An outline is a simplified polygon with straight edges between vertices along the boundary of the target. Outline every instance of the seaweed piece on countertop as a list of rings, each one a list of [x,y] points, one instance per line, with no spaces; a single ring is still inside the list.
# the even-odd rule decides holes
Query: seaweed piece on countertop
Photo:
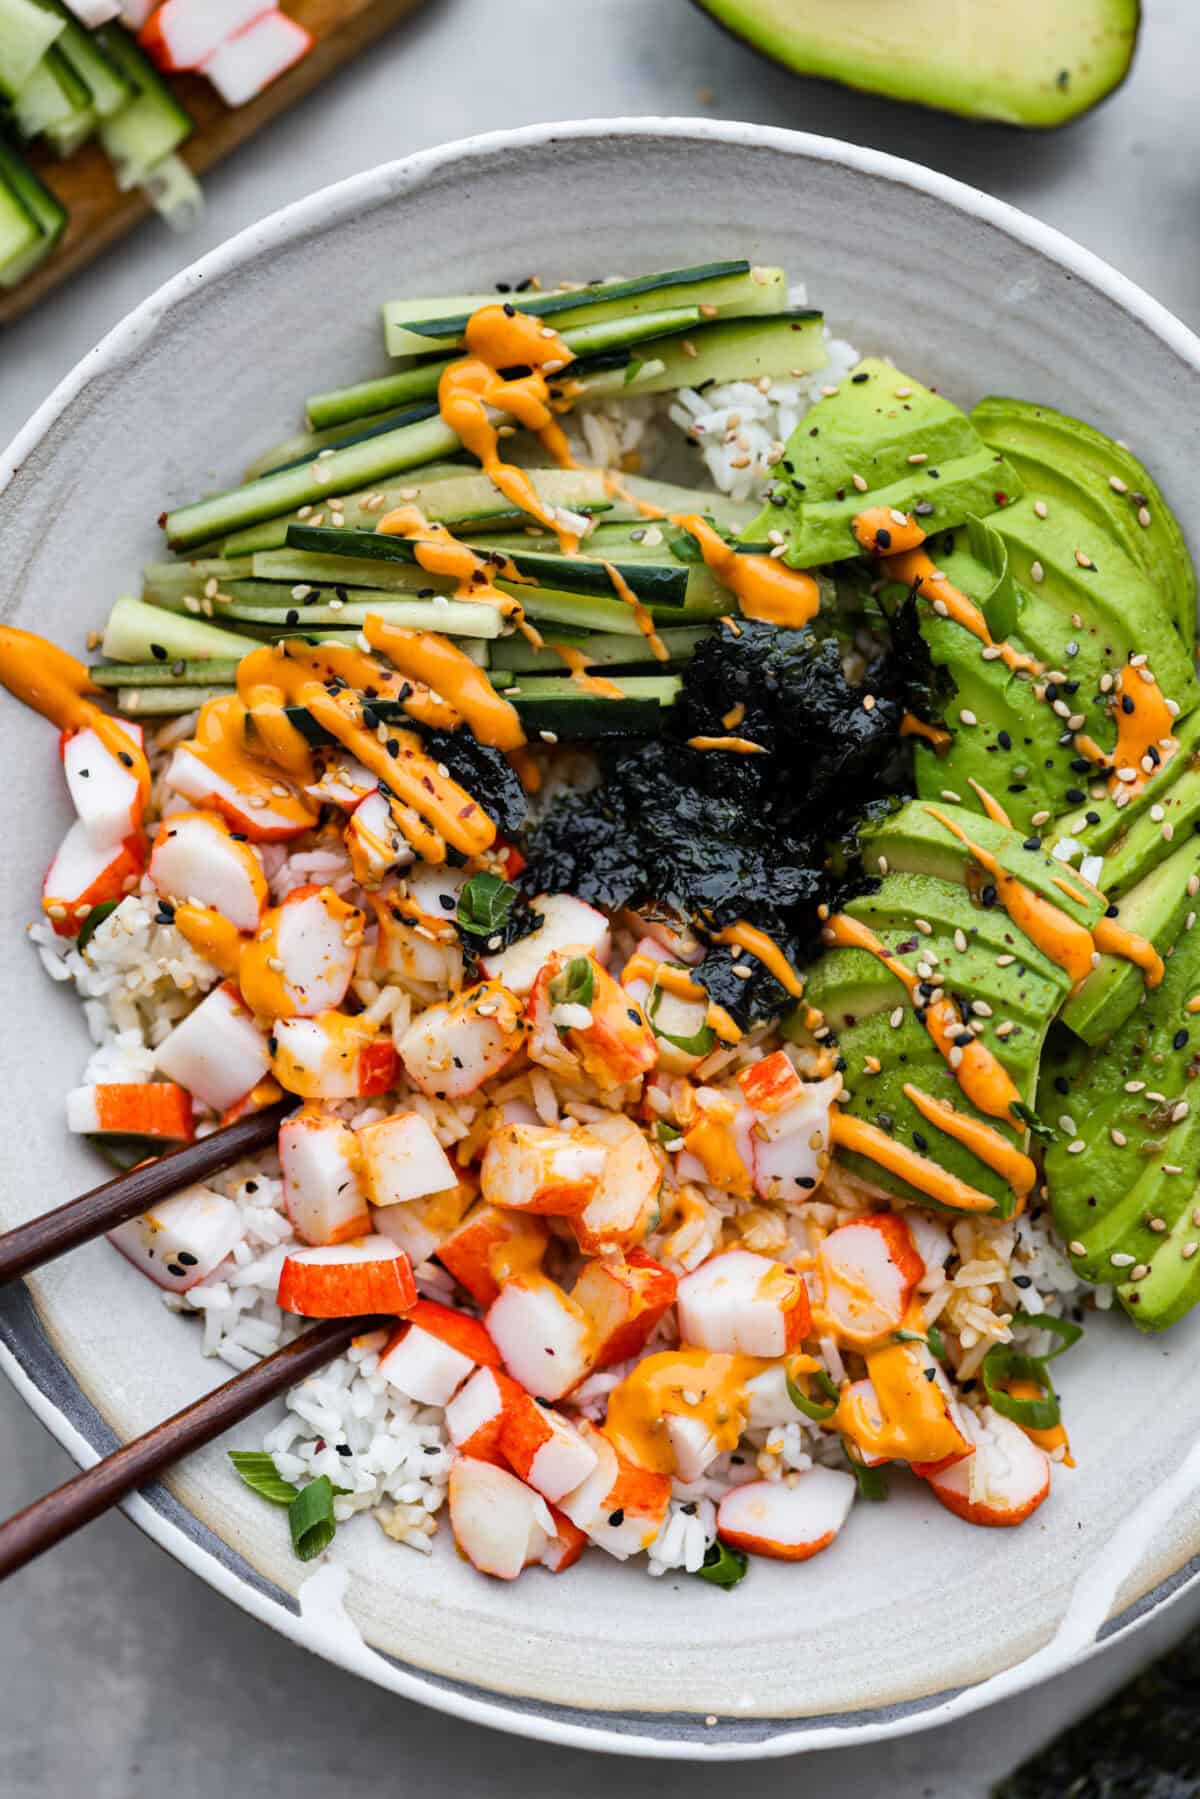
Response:
[[[1200,1685],[1200,1631],[1194,1631],[1159,1660],[1001,1782],[993,1789],[993,1799],[1195,1799],[1200,1792],[1200,1712],[1195,1701]]]

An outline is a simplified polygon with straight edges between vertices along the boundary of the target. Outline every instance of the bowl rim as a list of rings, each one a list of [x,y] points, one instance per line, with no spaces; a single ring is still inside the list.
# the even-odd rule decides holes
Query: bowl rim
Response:
[[[1082,1623],[1070,1613],[1048,1644],[1002,1672],[972,1686],[893,1706],[809,1719],[724,1720],[711,1728],[684,1714],[586,1713],[535,1700],[516,1699],[429,1674],[368,1648],[349,1623],[331,1633],[327,1621],[305,1616],[290,1597],[260,1576],[158,1485],[121,1506],[145,1534],[234,1603],[293,1642],[390,1690],[452,1716],[561,1746],[652,1758],[710,1761],[763,1759],[902,1736],[956,1720],[1092,1658],[1179,1600],[1200,1575],[1200,1552],[1172,1570],[1153,1590],[1104,1624],[1104,1610],[1084,1604]],[[365,170],[304,196],[238,232],[172,277],[137,305],[60,381],[0,456],[0,498],[26,460],[94,380],[115,372],[148,341],[168,313],[191,297],[199,283],[225,274],[372,205],[395,198],[454,164],[477,164],[504,151],[537,149],[562,141],[652,138],[767,149],[907,187],[990,225],[1066,270],[1124,311],[1192,369],[1200,373],[1200,337],[1133,281],[1055,228],[964,182],[888,153],[817,135],[735,121],[647,116],[543,123],[456,139]],[[26,1403],[81,1468],[92,1465],[116,1440],[53,1352],[26,1290],[0,1297],[0,1366]],[[1114,1598],[1123,1569],[1104,1572],[1103,1589]],[[1127,1559],[1132,1569],[1144,1532]]]

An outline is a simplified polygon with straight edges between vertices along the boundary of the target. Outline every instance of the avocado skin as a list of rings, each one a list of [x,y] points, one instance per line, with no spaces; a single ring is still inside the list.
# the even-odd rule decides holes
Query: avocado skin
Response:
[[[1200,1014],[1188,1014],[1187,1002],[1200,988],[1200,932],[1182,933],[1160,984],[1105,1043],[1088,1052],[1071,1051],[1047,1060],[1041,1084],[1040,1113],[1050,1123],[1067,1114],[1075,1128],[1074,1136],[1065,1128],[1046,1151],[1045,1174],[1056,1228],[1067,1243],[1080,1245],[1071,1262],[1084,1279],[1103,1282],[1118,1280],[1117,1297],[1141,1330],[1162,1330],[1184,1315],[1200,1296],[1200,1249],[1185,1257],[1189,1244],[1200,1243],[1200,1226],[1195,1221],[1200,1122],[1196,1077],[1200,1069]],[[1171,1110],[1186,1100],[1186,1116],[1172,1123]],[[1146,1083],[1137,1094],[1125,1091],[1130,1079]],[[1129,1278],[1132,1267],[1149,1268],[1140,1280]],[[1113,1267],[1112,1254],[1135,1259]],[[1054,1084],[1056,1079],[1067,1084],[1065,1096]],[[1071,1142],[1081,1142],[1084,1148],[1071,1154]],[[1114,1129],[1125,1143],[1113,1142]]]
[[[956,78],[954,72],[927,50],[912,59],[912,47],[948,38],[963,16],[957,7],[924,5],[930,19],[923,28],[918,15],[889,8],[888,24],[896,20],[893,42],[883,38],[879,68],[870,67],[860,55],[856,68],[853,49],[789,41],[786,34],[794,19],[771,26],[770,14],[786,7],[790,15],[800,11],[800,0],[695,0],[696,4],[728,32],[770,60],[798,74],[825,79],[857,91],[876,94],[979,121],[995,122],[1037,130],[1053,129],[1087,113],[1123,83],[1133,62],[1141,20],[1140,0],[1107,0],[1106,9],[1112,16],[1112,46],[1103,59],[1103,72],[1093,85],[1071,88],[1070,57],[1087,57],[1091,48],[1085,41],[1074,51],[1055,51],[1041,78],[1000,98],[995,87],[994,62],[985,36],[979,42],[975,77]],[[1030,11],[1026,46],[1035,45],[1048,26],[1046,8]],[[825,0],[808,0],[807,11],[819,31],[825,14],[839,21],[841,9],[828,9]],[[939,98],[928,97],[931,84]]]
[[[1093,520],[1118,543],[1166,601],[1187,648],[1195,650],[1197,591],[1195,571],[1180,527],[1149,472],[1131,452],[1080,420],[1047,407],[991,395],[978,403],[969,416],[984,441],[1007,456],[1017,469],[1028,491],[1052,503],[1062,499]],[[1110,476],[1123,481],[1127,492],[1114,491]],[[1150,522],[1143,526],[1139,517],[1144,506]]]
[[[1193,839],[1182,842],[1166,860],[1160,862],[1115,902],[1117,921],[1125,928],[1147,938],[1162,957],[1166,958],[1185,926],[1187,916],[1198,909],[1198,899],[1188,892],[1189,881],[1200,869],[1200,848]],[[1090,1045],[1100,1042],[1118,1028],[1140,1003],[1146,990],[1143,970],[1128,960],[1107,954],[1063,1007],[1060,1021]]]
[[[868,357],[842,378],[836,391],[812,405],[793,432],[773,476],[767,506],[746,532],[748,541],[760,541],[772,530],[783,530],[788,540],[786,562],[804,568],[861,557],[864,552],[852,529],[856,514],[879,506],[907,513],[921,507],[920,520],[927,533],[961,524],[967,517],[987,515],[1012,502],[1022,491],[1017,473],[998,452],[987,449],[962,410],[889,364]],[[864,491],[855,486],[855,476],[868,484]]]

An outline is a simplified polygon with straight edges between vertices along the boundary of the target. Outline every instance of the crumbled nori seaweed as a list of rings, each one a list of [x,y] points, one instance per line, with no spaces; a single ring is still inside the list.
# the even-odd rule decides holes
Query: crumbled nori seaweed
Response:
[[[868,806],[908,788],[910,765],[898,731],[913,686],[928,689],[931,667],[910,642],[897,658],[882,657],[860,688],[846,681],[835,636],[741,619],[736,635],[725,628],[701,644],[683,674],[683,689],[673,709],[668,738],[606,748],[603,781],[593,792],[564,795],[530,837],[524,891],[568,891],[610,910],[653,898],[712,931],[742,918],[768,932],[794,963],[804,962],[817,946],[820,903],[835,905],[856,872],[843,858],[832,867],[827,845],[847,838]],[[787,1002],[783,990],[755,960],[750,979],[739,979],[727,950],[709,955],[697,976],[741,1025],[778,1014]],[[686,738],[729,734],[723,719],[739,701],[745,710],[735,733],[766,748],[766,755],[692,750]]]
[[[1195,1799],[1200,1792],[1200,1711],[1195,1700],[1200,1687],[1200,1631],[1196,1631],[1121,1690],[995,1787],[993,1799]]]
[[[424,746],[434,760],[444,765],[451,777],[471,795],[495,822],[500,836],[515,838],[521,830],[527,814],[527,801],[519,780],[501,752],[478,741],[469,730],[454,732],[423,732]]]

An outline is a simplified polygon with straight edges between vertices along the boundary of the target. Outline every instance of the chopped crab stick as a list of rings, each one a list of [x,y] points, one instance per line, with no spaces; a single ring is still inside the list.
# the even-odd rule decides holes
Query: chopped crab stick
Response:
[[[274,804],[256,787],[243,786],[220,768],[214,751],[209,761],[193,747],[182,743],[175,751],[165,777],[166,786],[198,806],[211,806],[222,814],[234,830],[256,842],[285,841],[314,827],[318,808],[299,798],[276,774],[271,777],[268,790],[274,796]]]
[[[597,1190],[606,1161],[606,1146],[580,1126],[568,1131],[537,1125],[512,1124],[500,1127],[491,1136],[480,1167],[481,1191],[487,1202],[509,1209],[559,1217],[582,1213]]]
[[[963,1425],[974,1446],[974,1453],[928,1476],[929,1487],[943,1506],[968,1522],[986,1526],[1012,1527],[1024,1521],[1049,1495],[1052,1468],[1048,1455],[1013,1421],[988,1407],[980,1417],[963,1412]]]
[[[832,1231],[819,1245],[818,1258],[824,1309],[836,1328],[839,1339],[853,1347],[863,1347],[902,1327],[915,1287],[926,1271],[903,1217],[892,1213],[881,1213],[857,1219]]]
[[[184,1088],[170,1081],[141,1083],[136,1082],[100,1084],[73,1089],[67,1096],[67,1124],[72,1133],[103,1136],[112,1135],[168,1140],[181,1143],[191,1141],[194,1135],[191,1097]]]
[[[437,1258],[479,1305],[488,1307],[499,1295],[502,1280],[519,1271],[535,1271],[539,1269],[549,1241],[548,1227],[539,1216],[504,1211],[485,1202],[475,1207],[438,1247]]]
[[[593,1123],[588,1130],[608,1149],[601,1175],[592,1197],[572,1221],[578,1243],[585,1254],[596,1255],[613,1248],[631,1248],[644,1239],[658,1214],[658,1197],[663,1177],[664,1159],[661,1152],[652,1145],[629,1117],[616,1113],[610,1118]]]
[[[624,1261],[596,1258],[586,1262],[571,1295],[590,1317],[594,1334],[593,1362],[599,1368],[633,1357],[644,1348],[653,1331],[676,1300],[677,1276],[641,1250],[634,1248]],[[790,1407],[787,1417],[794,1418],[795,1408]]]
[[[700,1479],[708,1467],[721,1451],[721,1446],[703,1419],[689,1414],[666,1414],[663,1420],[664,1430],[674,1458],[674,1473],[681,1482],[689,1483]]]
[[[344,833],[346,847],[357,881],[365,888],[378,888],[389,873],[412,863],[413,852],[393,820],[390,801],[377,789],[365,795],[353,808]],[[319,788],[309,787],[304,790],[315,798],[320,796]]]
[[[540,1565],[557,1574],[564,1572],[578,1561],[588,1545],[587,1535],[558,1509],[550,1504],[549,1509],[555,1525],[555,1536],[549,1540],[538,1559]]]
[[[565,951],[594,956],[600,963],[607,963],[611,945],[609,923],[601,912],[570,895],[540,895],[530,902],[531,908],[542,916],[543,923],[539,929],[498,953],[481,957],[480,964],[486,975],[502,982],[511,992],[524,996],[530,993],[540,969],[552,955]]]
[[[810,1318],[807,1293],[802,1276],[780,1263],[748,1251],[732,1250],[714,1256],[679,1282],[677,1305],[681,1338],[686,1344],[705,1349],[770,1358],[785,1355],[810,1331]]]
[[[597,1464],[597,1454],[578,1429],[562,1416],[520,1390],[504,1410],[499,1439],[499,1450],[515,1473],[549,1501],[557,1502],[574,1490],[592,1473]]]
[[[378,794],[378,785],[375,775],[345,752],[338,754],[325,765],[318,779],[304,788],[305,794],[319,802],[327,802],[352,812],[371,795]]]
[[[657,1066],[657,1041],[646,1019],[626,991],[593,956],[564,953],[550,957],[536,976],[530,998],[529,1017],[533,1033],[530,1044],[530,1058],[569,1076],[582,1070],[603,1092],[627,1085]],[[586,1003],[554,1003],[554,983],[568,965],[577,960],[587,965],[590,992]]]
[[[399,975],[404,982],[422,983],[442,991],[454,992],[462,985],[463,957],[456,939],[453,943],[434,940],[426,928],[409,921],[388,894],[372,896],[371,901],[379,925],[374,954],[374,973]]]
[[[269,8],[273,0],[165,0],[151,15],[138,38],[141,47],[160,69],[170,72],[198,69],[218,50],[225,39],[249,24]]]
[[[127,766],[101,740],[95,731],[86,727],[62,739],[62,758],[69,792],[77,814],[90,842],[100,849],[111,849],[140,829],[145,798],[136,775],[132,771],[132,755]]]
[[[971,1441],[966,1432],[966,1417],[946,1376],[923,1339],[909,1338],[889,1342],[867,1352],[868,1377],[843,1386],[833,1427],[841,1432],[853,1457],[869,1467],[890,1459],[909,1463],[918,1475],[928,1475],[971,1454]]]
[[[247,844],[235,840],[224,820],[216,813],[195,811],[171,814],[160,827],[151,850],[148,872],[156,891],[169,901],[177,903],[189,902],[216,910],[242,933],[256,932],[267,902],[267,883],[259,860]]]
[[[674,1039],[684,1041],[701,1036],[706,1026],[708,1007],[706,999],[681,997],[664,986],[656,986],[641,970],[669,963],[673,958],[654,936],[645,935],[638,941],[622,975],[622,989],[644,1013],[653,993],[654,1035],[658,1068],[667,1074],[682,1075],[690,1073],[703,1059],[703,1052],[684,1051]]]
[[[585,1311],[558,1286],[542,1274],[525,1273],[505,1282],[487,1314],[487,1328],[502,1356],[506,1369],[533,1397],[554,1400],[563,1397],[585,1377],[591,1366],[592,1327]]]
[[[108,1240],[136,1267],[158,1285],[176,1293],[186,1291],[211,1275],[226,1259],[243,1236],[244,1226],[237,1204],[223,1195],[201,1186],[186,1189],[159,1204],[150,1211],[109,1231]]]
[[[113,847],[98,849],[89,839],[84,825],[78,820],[68,831],[45,876],[42,891],[42,906],[57,935],[73,937],[96,905],[119,899],[136,887],[144,862],[144,843],[137,835]]]
[[[421,1091],[436,1098],[457,1099],[471,1094],[504,1070],[522,1048],[525,1031],[520,1000],[498,982],[488,980],[465,991],[453,999],[427,1008],[416,1018],[399,1043],[398,1050],[408,1076]]]
[[[418,1113],[404,1112],[361,1127],[357,1132],[363,1175],[369,1199],[375,1206],[388,1207],[451,1189],[457,1185],[457,1171],[425,1118]]]
[[[406,1314],[412,1310],[418,1296],[407,1256],[389,1239],[376,1234],[341,1244],[309,1248],[290,1253],[283,1262],[275,1301],[281,1309],[312,1318],[349,1317],[359,1314],[380,1313]]]
[[[271,1072],[285,1089],[307,1099],[345,1099],[386,1093],[395,1083],[399,1063],[392,1040],[381,1037],[361,1018],[334,1010],[309,1018],[278,1019],[272,1030]]]
[[[448,1236],[455,1230],[474,1201],[477,1190],[473,1177],[455,1167],[456,1180],[454,1186],[399,1204],[376,1207],[374,1215],[375,1228],[392,1239],[408,1253],[415,1267],[434,1256]]]
[[[328,1245],[368,1234],[372,1224],[359,1172],[359,1145],[355,1134],[343,1120],[308,1105],[281,1125],[278,1145],[283,1181],[284,1207],[299,1236],[312,1246]]]
[[[203,71],[228,107],[239,107],[256,96],[309,52],[314,40],[303,26],[277,9],[263,12],[246,27],[228,38],[205,64]]]
[[[457,1546],[478,1571],[505,1580],[514,1580],[527,1565],[539,1561],[557,1534],[555,1522],[545,1500],[512,1473],[492,1463],[461,1455],[451,1466],[449,1481],[449,1507],[451,1526]]]
[[[804,1201],[821,1181],[830,1157],[830,1114],[842,1085],[840,1075],[809,1084],[801,1080],[784,1052],[780,1050],[740,1071],[737,1080],[744,1100],[754,1116],[750,1136],[755,1190],[769,1202]]]
[[[671,1478],[642,1468],[622,1457],[604,1432],[583,1418],[577,1428],[596,1456],[596,1467],[574,1491],[564,1496],[558,1508],[598,1546],[621,1561],[647,1548],[657,1534],[669,1509]]]
[[[817,1465],[789,1482],[755,1481],[732,1489],[723,1496],[717,1512],[718,1536],[723,1543],[752,1554],[790,1561],[805,1561],[833,1543],[854,1502],[856,1484],[853,1475]]]
[[[479,1366],[499,1367],[500,1356],[483,1323],[430,1300],[418,1299],[404,1324],[394,1334],[380,1356],[379,1371],[389,1384],[419,1404],[444,1406]]]
[[[528,1397],[514,1380],[500,1369],[480,1365],[445,1407],[446,1430],[451,1442],[460,1453],[481,1459],[504,1462],[500,1447],[506,1413],[519,1397]]]
[[[155,1053],[156,1067],[214,1110],[222,1113],[249,1092],[268,1073],[270,1059],[267,1041],[233,985],[226,982],[215,989],[169,1033]]]
[[[243,993],[257,1015],[275,1018],[314,1017],[339,1006],[347,994],[363,935],[364,915],[329,888],[308,885],[293,889],[281,903],[266,914],[252,944],[243,955],[240,976]]]

